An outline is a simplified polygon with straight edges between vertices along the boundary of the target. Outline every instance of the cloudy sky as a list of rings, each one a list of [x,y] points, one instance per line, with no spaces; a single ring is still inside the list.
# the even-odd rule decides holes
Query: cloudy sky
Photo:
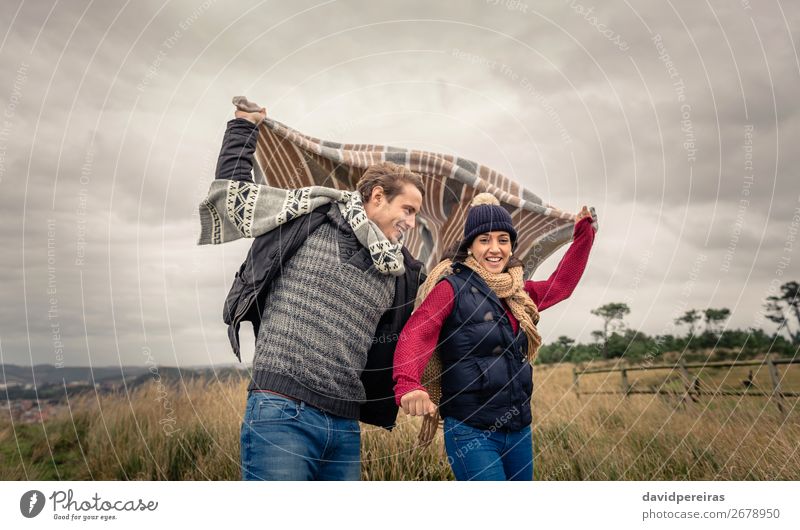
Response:
[[[498,169],[562,209],[576,212],[583,203],[596,207],[601,225],[584,279],[571,298],[543,313],[540,328],[547,342],[563,334],[587,341],[601,322],[588,311],[607,302],[627,302],[632,310],[627,324],[650,333],[669,333],[674,316],[689,308],[729,307],[731,327],[762,326],[763,299],[782,282],[800,278],[797,231],[800,220],[800,119],[796,97],[800,90],[800,6],[795,2],[709,2],[572,0],[544,2],[504,0],[380,2],[362,1],[221,3],[216,1],[138,2],[0,2],[0,215],[2,219],[0,353],[5,363],[142,364],[150,357],[162,365],[220,364],[234,361],[221,318],[222,301],[250,243],[246,239],[219,246],[197,246],[197,207],[211,180],[225,123],[232,115],[231,96],[243,94],[266,106],[272,117],[308,134],[332,140],[391,144],[458,154]],[[547,278],[566,247],[536,270],[536,278]],[[243,326],[244,359],[252,359],[252,331]]]

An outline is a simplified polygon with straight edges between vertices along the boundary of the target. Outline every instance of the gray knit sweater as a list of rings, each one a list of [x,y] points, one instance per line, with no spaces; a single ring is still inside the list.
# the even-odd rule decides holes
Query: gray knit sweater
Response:
[[[312,233],[289,261],[284,264],[280,275],[271,285],[267,294],[255,350],[252,380],[248,389],[271,390],[304,401],[313,406],[342,417],[357,419],[360,405],[365,399],[365,392],[360,379],[379,320],[391,305],[394,295],[395,277],[377,272],[366,248],[361,245],[337,208],[330,208],[329,220]]]

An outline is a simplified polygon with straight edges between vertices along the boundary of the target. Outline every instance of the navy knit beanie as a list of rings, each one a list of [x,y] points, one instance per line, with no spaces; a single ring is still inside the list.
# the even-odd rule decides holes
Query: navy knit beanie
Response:
[[[478,235],[493,231],[506,231],[510,235],[512,246],[516,243],[517,233],[513,225],[511,216],[506,209],[501,206],[498,199],[490,193],[481,193],[474,197],[470,207],[464,229],[464,236],[461,247],[466,249]]]

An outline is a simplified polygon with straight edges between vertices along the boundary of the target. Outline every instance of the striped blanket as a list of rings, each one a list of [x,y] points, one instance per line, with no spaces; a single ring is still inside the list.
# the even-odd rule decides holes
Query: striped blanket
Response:
[[[511,213],[518,235],[518,245],[514,255],[524,261],[529,279],[541,262],[572,238],[574,216],[543,202],[538,196],[489,167],[452,155],[373,144],[341,144],[307,136],[275,120],[267,118],[260,125],[255,168],[255,183],[288,189],[312,186],[321,186],[352,191],[368,166],[385,160],[404,165],[424,177],[425,196],[416,228],[405,235],[405,244],[410,252],[430,270],[438,263],[443,252],[462,237],[467,207],[474,195],[484,191],[494,194]]]

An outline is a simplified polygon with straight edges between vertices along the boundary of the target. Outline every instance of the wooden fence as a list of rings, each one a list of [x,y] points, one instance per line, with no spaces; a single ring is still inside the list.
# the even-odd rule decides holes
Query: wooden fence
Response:
[[[620,368],[591,368],[583,369],[573,368],[573,388],[579,398],[583,395],[606,394],[622,394],[626,397],[636,394],[648,394],[669,395],[679,397],[679,403],[698,402],[701,396],[715,397],[722,396],[767,397],[773,400],[780,412],[786,416],[789,410],[785,399],[800,397],[800,392],[787,392],[782,390],[780,383],[781,379],[777,367],[779,365],[800,364],[800,358],[782,358],[774,359],[768,356],[766,360],[738,361],[724,361],[686,364],[682,361],[674,365],[629,366]],[[772,385],[771,391],[759,390],[752,380],[752,372],[744,382],[745,390],[707,390],[699,378],[693,375],[688,369],[722,367],[742,367],[745,366],[767,367]],[[667,390],[660,388],[638,388],[628,383],[628,372],[653,370],[668,369],[678,372],[684,387],[682,391]],[[620,372],[621,376],[620,390],[597,391],[581,392],[580,387],[580,377],[590,374],[606,373]]]

